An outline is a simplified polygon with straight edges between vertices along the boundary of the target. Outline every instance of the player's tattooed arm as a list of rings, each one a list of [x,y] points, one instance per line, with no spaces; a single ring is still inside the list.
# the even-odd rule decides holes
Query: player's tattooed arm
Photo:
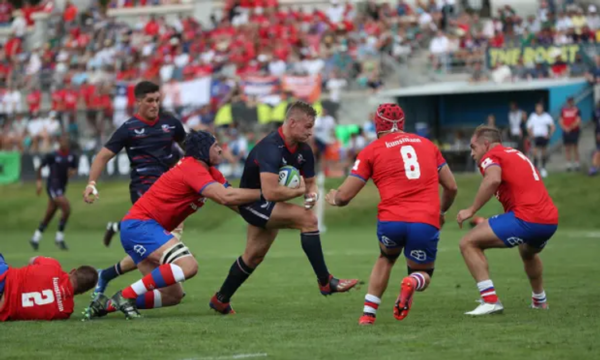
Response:
[[[355,176],[348,176],[342,185],[336,190],[330,190],[326,197],[326,201],[333,206],[340,206],[340,207],[348,205],[350,202],[362,189],[365,186],[366,182],[359,178]]]

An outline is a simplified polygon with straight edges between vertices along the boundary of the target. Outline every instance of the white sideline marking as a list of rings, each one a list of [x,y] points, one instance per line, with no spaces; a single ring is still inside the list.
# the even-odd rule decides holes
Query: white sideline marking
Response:
[[[266,357],[269,355],[266,353],[255,353],[251,354],[241,354],[226,356],[209,357],[189,358],[183,360],[216,360],[237,359],[255,358],[260,357]]]

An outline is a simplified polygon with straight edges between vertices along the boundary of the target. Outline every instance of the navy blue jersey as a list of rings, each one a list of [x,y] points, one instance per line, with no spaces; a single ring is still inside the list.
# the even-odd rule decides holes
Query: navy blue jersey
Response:
[[[130,177],[130,189],[132,193],[147,190],[156,180],[179,160],[179,155],[174,144],[184,141],[185,131],[180,121],[172,116],[160,115],[157,121],[151,122],[146,121],[134,116],[119,127],[104,146],[115,154],[125,147],[129,159],[131,168]]]
[[[315,176],[314,156],[311,147],[305,143],[300,143],[294,148],[290,148],[285,142],[281,127],[279,130],[268,135],[258,143],[255,146],[249,154],[246,160],[244,169],[240,184],[240,188],[261,189],[260,173],[268,173],[279,174],[279,169],[284,166],[289,165],[298,169],[305,178],[311,178]]]
[[[50,170],[50,173],[47,179],[48,187],[57,188],[65,188],[68,182],[68,173],[70,169],[77,169],[78,165],[78,157],[71,152],[54,151],[54,152],[49,153],[42,159],[41,167],[48,166]]]

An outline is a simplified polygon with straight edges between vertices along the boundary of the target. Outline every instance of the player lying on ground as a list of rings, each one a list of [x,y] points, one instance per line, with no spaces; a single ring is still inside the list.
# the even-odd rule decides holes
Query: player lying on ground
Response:
[[[135,86],[134,90],[136,101],[137,113],[118,128],[94,159],[89,176],[89,181],[84,191],[84,202],[93,203],[97,197],[96,182],[109,161],[125,147],[131,166],[130,198],[133,205],[165,171],[177,163],[179,155],[175,144],[181,143],[185,137],[185,131],[180,121],[159,112],[160,94],[159,85],[146,81],[142,81]],[[99,272],[99,281],[95,289],[94,293],[103,293],[111,280],[137,268],[131,257],[127,256],[119,262]],[[118,232],[121,222],[111,222],[107,226],[104,242],[107,247],[114,234]],[[181,238],[182,225],[173,231],[173,235]]]
[[[45,156],[37,171],[36,191],[38,196],[42,193],[42,170],[45,166],[49,166],[50,172],[47,180],[46,191],[49,198],[45,216],[30,241],[31,246],[37,251],[44,231],[54,216],[57,211],[60,207],[62,215],[59,221],[58,230],[55,237],[55,244],[62,250],[68,249],[64,240],[64,232],[70,213],[70,204],[66,196],[66,190],[69,178],[76,173],[78,165],[78,157],[70,151],[70,145],[68,136],[64,135],[59,140],[60,146],[58,150],[50,153]]]
[[[539,254],[558,227],[558,212],[543,183],[539,172],[526,156],[517,150],[502,146],[500,131],[494,127],[482,126],[477,128],[471,140],[471,155],[479,165],[483,180],[471,207],[460,211],[457,216],[458,224],[462,227],[463,222],[469,219],[494,196],[503,204],[505,213],[483,221],[470,231],[461,239],[460,248],[466,264],[477,283],[481,296],[481,304],[467,315],[484,315],[503,311],[503,306],[499,300],[489,274],[488,263],[483,251],[492,248],[511,248],[517,245],[524,264],[525,271],[530,281],[533,292],[532,308],[547,308],[546,294],[543,288],[542,271],[542,263]]]
[[[346,292],[357,284],[358,280],[338,280],[330,274],[325,262],[321,245],[317,216],[310,210],[315,204],[318,196],[315,178],[315,169],[313,153],[310,147],[306,142],[310,139],[315,120],[316,112],[311,106],[303,102],[295,102],[288,110],[284,124],[276,131],[271,133],[257,144],[248,155],[239,187],[250,189],[261,189],[264,198],[259,201],[249,202],[239,207],[240,213],[248,224],[246,250],[232,265],[228,275],[221,288],[210,301],[209,306],[220,313],[227,314],[233,312],[229,302],[232,296],[263,260],[276,237],[279,229],[298,229],[300,233],[302,247],[310,262],[317,277],[321,294],[328,295],[337,292]],[[285,165],[292,166],[300,171],[305,181],[306,189],[295,189],[279,185],[279,169]],[[305,207],[285,202],[305,194]]]
[[[199,131],[188,134],[185,141],[185,156],[177,165],[162,176],[134,205],[122,221],[121,230],[121,242],[126,252],[135,262],[144,277],[140,280],[116,294],[109,300],[102,294],[98,294],[84,314],[87,319],[101,316],[119,309],[129,318],[139,317],[138,308],[145,309],[176,305],[183,299],[183,290],[179,283],[194,276],[197,272],[198,264],[188,248],[171,233],[186,218],[204,205],[207,198],[223,205],[232,206],[259,200],[261,196],[259,189],[235,189],[230,187],[223,176],[215,167],[221,160],[221,149],[214,136],[207,132]]]
[[[68,319],[74,310],[74,296],[84,293],[93,288],[97,280],[97,271],[91,266],[82,266],[67,273],[63,271],[59,262],[54,259],[40,256],[32,258],[27,266],[20,268],[10,267],[0,253],[0,321],[23,320],[57,320]]]
[[[434,268],[440,227],[443,223],[445,212],[451,207],[457,192],[457,186],[452,173],[437,147],[427,139],[414,134],[404,132],[404,112],[397,104],[383,104],[378,107],[375,117],[375,123],[378,139],[373,142],[360,152],[351,173],[338,190],[331,190],[325,199],[333,206],[346,206],[359,192],[371,177],[379,190],[381,201],[378,207],[377,235],[379,240],[380,254],[372,271],[369,283],[368,293],[365,298],[363,314],[358,321],[362,325],[369,325],[375,322],[377,310],[381,302],[381,298],[387,287],[393,266],[404,248],[409,276],[402,280],[400,293],[394,306],[394,317],[400,321],[407,316],[412,304],[414,291],[424,291],[430,283]],[[443,188],[442,202],[440,206],[439,183]]]

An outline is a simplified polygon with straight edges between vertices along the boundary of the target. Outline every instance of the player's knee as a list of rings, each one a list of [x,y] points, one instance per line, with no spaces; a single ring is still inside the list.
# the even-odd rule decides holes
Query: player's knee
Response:
[[[305,211],[303,216],[301,220],[301,229],[299,229],[303,232],[307,232],[318,231],[319,227],[318,226],[318,219],[316,215],[311,211]]]
[[[192,258],[189,258],[194,260],[192,261],[188,261],[182,269],[183,269],[184,273],[186,279],[189,279],[193,277],[197,274],[198,270],[198,264],[196,260]]]
[[[466,236],[462,238],[459,244],[459,247],[462,254],[466,254],[464,253],[466,252],[474,246],[474,243],[471,237],[467,236]]]

